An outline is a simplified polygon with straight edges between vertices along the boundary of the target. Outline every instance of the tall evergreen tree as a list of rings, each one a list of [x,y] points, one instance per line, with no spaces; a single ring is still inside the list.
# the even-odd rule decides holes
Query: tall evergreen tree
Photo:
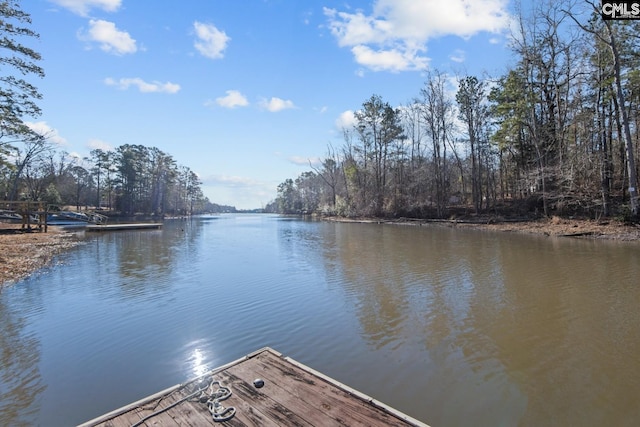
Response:
[[[404,138],[399,111],[393,108],[378,95],[374,95],[364,103],[362,109],[354,114],[357,121],[356,127],[360,140],[365,172],[371,171],[370,175],[373,177],[371,184],[372,190],[372,211],[377,215],[383,213],[385,197],[388,189],[387,185],[388,167],[390,163],[390,146],[393,142]],[[363,201],[368,201],[367,197],[363,197]]]
[[[39,34],[29,28],[31,21],[30,15],[20,9],[19,1],[13,0],[2,0],[0,6],[0,164],[6,162],[6,156],[11,152],[14,143],[24,141],[31,141],[43,138],[24,124],[25,118],[39,116],[41,111],[37,103],[42,97],[37,88],[26,79],[30,76],[44,78],[44,70],[37,64],[41,59],[40,54],[22,43],[23,39],[39,39]]]

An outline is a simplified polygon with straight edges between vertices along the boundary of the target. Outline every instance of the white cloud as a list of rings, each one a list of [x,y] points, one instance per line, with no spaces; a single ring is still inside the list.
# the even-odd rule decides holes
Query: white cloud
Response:
[[[277,182],[269,182],[259,181],[249,177],[224,175],[209,175],[201,178],[203,185],[203,190],[211,202],[234,206],[241,209],[259,208],[274,199],[276,195]]]
[[[60,146],[67,145],[67,140],[59,135],[57,130],[49,126],[45,121],[33,122],[25,121],[25,124],[32,130],[46,139]]]
[[[508,0],[425,0],[421,1],[409,0],[375,0],[371,15],[367,15],[360,10],[354,13],[340,12],[334,9],[325,8],[324,12],[329,21],[329,28],[341,47],[350,47],[357,62],[375,71],[386,70],[395,71],[418,70],[426,67],[428,60],[424,55],[429,40],[436,37],[451,35],[467,38],[481,32],[500,33],[507,30],[510,20],[507,10]]]
[[[374,14],[385,17],[393,29],[394,34],[402,38],[407,38],[417,40],[428,40],[429,38],[446,35],[454,35],[467,38],[481,32],[499,33],[507,29],[510,21],[510,16],[507,10],[508,0],[429,0],[417,2],[413,0],[378,0],[374,7]]]
[[[136,44],[136,40],[131,37],[126,31],[119,30],[113,22],[102,20],[92,20],[89,21],[89,29],[86,33],[80,32],[78,36],[81,40],[92,42],[97,42],[102,50],[109,53],[120,55],[135,53],[138,49]]]
[[[428,64],[428,58],[417,56],[416,52],[412,52],[397,49],[381,50],[375,51],[369,47],[364,45],[359,45],[352,48],[352,52],[358,63],[374,71],[379,71],[388,70],[394,72],[409,70],[418,70],[425,69]]]
[[[296,108],[293,102],[289,100],[284,100],[273,96],[270,100],[264,99],[260,102],[261,108],[265,109],[271,112],[278,112],[287,109],[291,109]]]
[[[104,81],[105,85],[114,86],[122,90],[126,90],[131,86],[137,87],[140,92],[147,93],[164,93],[175,94],[181,89],[180,85],[169,82],[164,83],[155,81],[151,82],[146,82],[139,78],[122,78],[118,80],[111,78],[106,78]]]
[[[384,23],[385,21],[366,16],[360,11],[354,14],[343,12],[338,12],[334,9],[324,8],[324,13],[330,20],[329,27],[333,35],[337,38],[339,46],[344,47],[373,43],[379,44],[383,43],[393,35],[389,33],[390,27]]]
[[[461,63],[465,61],[465,53],[464,51],[460,49],[456,49],[449,57],[451,61]]]
[[[83,16],[87,16],[89,12],[93,7],[108,12],[114,12],[120,8],[122,0],[50,0],[51,2],[67,9],[76,14]]]
[[[110,144],[104,141],[97,139],[90,139],[87,143],[86,145],[90,150],[99,149],[103,151],[112,151],[114,147]]]
[[[213,59],[218,59],[223,58],[225,50],[231,38],[227,36],[225,32],[217,29],[214,25],[201,23],[196,21],[194,24],[195,33],[198,39],[194,44],[195,48],[204,56]]]
[[[220,106],[226,108],[232,109],[238,107],[243,107],[249,105],[249,103],[245,96],[237,90],[229,90],[225,92],[227,96],[216,98],[215,103]]]
[[[340,115],[336,120],[335,125],[339,130],[350,129],[356,124],[356,120],[355,115],[353,110],[347,110]]]
[[[309,167],[310,164],[315,167],[319,166],[322,162],[322,161],[323,160],[318,157],[310,157],[312,158],[297,156],[291,156],[288,160],[292,163],[296,165],[305,166]]]
[[[260,185],[261,183],[251,178],[238,176],[220,175],[211,175],[203,178],[202,179],[203,184],[212,185],[216,184],[236,188],[242,188],[244,187]]]

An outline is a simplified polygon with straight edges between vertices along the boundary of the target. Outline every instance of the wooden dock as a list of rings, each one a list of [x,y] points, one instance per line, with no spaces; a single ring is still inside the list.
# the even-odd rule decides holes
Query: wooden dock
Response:
[[[85,423],[81,427],[97,426],[106,427],[171,425],[208,426],[378,426],[427,426],[422,423],[374,399],[281,354],[270,348],[265,348],[214,370],[201,377],[173,387]]]
[[[134,230],[149,229],[158,229],[162,227],[162,223],[123,223],[121,224],[88,224],[85,229],[88,231],[96,232],[111,231]]]

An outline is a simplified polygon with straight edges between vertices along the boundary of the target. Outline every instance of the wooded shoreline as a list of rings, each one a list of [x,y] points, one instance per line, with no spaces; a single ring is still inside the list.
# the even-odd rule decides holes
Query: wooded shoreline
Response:
[[[551,236],[640,242],[640,226],[610,219],[604,220],[565,219],[557,217],[535,220],[515,221],[489,217],[485,218],[438,221],[406,218],[395,219],[326,217],[326,221],[373,223],[413,226],[440,226],[478,229],[499,232],[513,232]],[[20,231],[20,225],[0,224],[0,289],[25,278],[50,264],[57,254],[74,247],[80,243],[74,233],[55,226],[50,227],[48,233]]]

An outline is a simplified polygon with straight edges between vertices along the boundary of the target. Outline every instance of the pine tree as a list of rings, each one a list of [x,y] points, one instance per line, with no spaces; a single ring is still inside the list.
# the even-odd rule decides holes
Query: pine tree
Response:
[[[23,123],[25,118],[39,116],[41,111],[37,103],[42,97],[37,88],[26,79],[30,76],[44,77],[44,70],[36,63],[42,59],[39,53],[23,44],[21,40],[39,38],[39,34],[29,28],[31,21],[30,15],[20,9],[19,2],[15,0],[2,0],[0,4],[0,164],[16,142],[25,141],[42,138]]]

